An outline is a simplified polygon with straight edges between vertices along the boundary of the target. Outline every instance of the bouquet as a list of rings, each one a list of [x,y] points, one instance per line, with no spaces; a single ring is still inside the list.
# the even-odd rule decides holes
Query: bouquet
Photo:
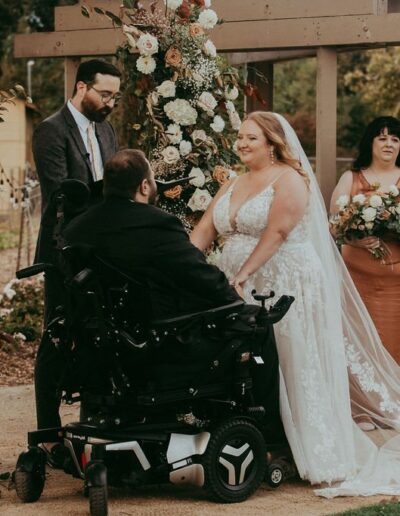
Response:
[[[340,196],[336,202],[339,207],[339,212],[330,218],[330,227],[338,245],[343,245],[347,240],[360,239],[370,236],[375,236],[380,238],[384,238],[389,236],[396,239],[400,239],[400,196],[399,189],[393,184],[389,189],[388,193],[384,193],[377,191],[371,195],[367,196],[361,193],[354,196],[350,200],[349,196],[345,195]],[[378,247],[369,250],[375,258],[383,260],[388,253],[388,248],[382,241]]]
[[[98,13],[108,15],[124,34],[125,43],[117,49],[117,56],[123,62],[126,79],[125,101],[128,105],[132,114],[128,125],[133,133],[132,145],[142,149],[149,158],[157,178],[165,182],[187,177],[187,181],[163,192],[159,201],[161,207],[175,214],[190,226],[207,207],[219,187],[235,173],[232,169],[237,160],[234,144],[241,120],[237,105],[240,100],[240,90],[249,95],[248,84],[241,83],[238,71],[230,66],[218,55],[209,33],[220,21],[209,0],[159,0],[151,3],[147,10],[138,1],[124,0],[119,16],[96,9]]]

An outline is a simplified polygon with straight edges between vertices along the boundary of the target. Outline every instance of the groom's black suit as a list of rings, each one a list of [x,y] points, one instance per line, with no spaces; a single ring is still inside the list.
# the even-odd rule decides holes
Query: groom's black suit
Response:
[[[178,218],[148,204],[134,202],[126,198],[112,197],[95,206],[73,220],[64,233],[67,243],[74,244],[78,243],[93,246],[101,257],[135,277],[140,269],[140,278],[151,285],[150,291],[153,318],[168,317],[228,304],[240,298],[236,292],[229,284],[225,276],[217,267],[209,265],[200,251],[191,244],[182,224]]]

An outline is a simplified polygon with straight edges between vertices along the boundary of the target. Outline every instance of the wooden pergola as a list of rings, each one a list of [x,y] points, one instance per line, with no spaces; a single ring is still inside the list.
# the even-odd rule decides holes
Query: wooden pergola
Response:
[[[213,0],[212,7],[225,22],[213,30],[212,39],[220,52],[229,53],[230,61],[234,64],[253,62],[253,76],[249,79],[257,83],[256,68],[269,78],[268,84],[262,83],[258,85],[267,99],[269,110],[273,105],[273,64],[280,61],[310,56],[317,56],[316,141],[316,171],[324,197],[327,201],[336,183],[337,72],[337,52],[382,47],[390,45],[400,45],[400,0],[268,0]],[[117,46],[123,42],[122,32],[112,26],[112,22],[100,15],[95,15],[88,19],[81,14],[81,6],[96,7],[119,13],[120,0],[80,0],[78,5],[55,8],[55,31],[50,33],[18,34],[15,39],[14,57],[65,57],[65,94],[67,99],[70,95],[80,57],[114,55]],[[256,101],[251,100],[246,108],[252,110],[258,107]],[[143,4],[149,4],[151,0],[143,0]]]

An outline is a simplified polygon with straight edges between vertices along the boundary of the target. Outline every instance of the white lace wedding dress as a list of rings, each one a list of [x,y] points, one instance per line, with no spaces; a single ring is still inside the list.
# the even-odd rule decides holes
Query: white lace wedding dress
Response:
[[[344,495],[400,494],[400,439],[398,431],[400,424],[400,370],[387,354],[334,246],[330,242],[326,216],[315,179],[310,168],[310,201],[306,214],[292,231],[286,241],[265,265],[255,272],[244,285],[245,301],[255,304],[250,291],[266,294],[272,289],[275,293],[274,303],[283,293],[294,296],[295,300],[287,315],[274,327],[281,370],[280,406],[284,427],[300,476],[314,484],[329,483],[330,487],[319,489],[316,494],[328,497]],[[230,279],[236,275],[257,244],[268,223],[268,214],[274,199],[274,185],[269,186],[241,206],[234,221],[230,221],[230,199],[235,182],[214,206],[213,218],[215,227],[225,241],[218,265]],[[352,420],[352,410],[357,413],[367,414],[390,429],[364,433]],[[284,128],[300,147],[295,149],[305,167],[306,158],[290,126]],[[287,122],[278,115],[282,125]],[[379,448],[375,443],[380,438]]]

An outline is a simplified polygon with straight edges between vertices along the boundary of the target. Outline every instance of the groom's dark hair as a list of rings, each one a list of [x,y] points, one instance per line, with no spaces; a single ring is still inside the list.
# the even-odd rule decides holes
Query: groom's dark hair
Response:
[[[120,78],[122,73],[112,64],[104,60],[100,59],[93,59],[84,62],[80,64],[78,68],[73,92],[72,96],[76,95],[77,89],[77,83],[80,81],[84,82],[87,84],[91,84],[95,82],[95,77],[97,73],[105,75],[109,75]]]
[[[134,149],[126,149],[118,152],[107,162],[104,169],[103,188],[104,197],[116,196],[121,197],[131,198],[133,194],[137,192],[140,185],[144,179],[149,179],[151,175],[150,165],[142,151]]]

